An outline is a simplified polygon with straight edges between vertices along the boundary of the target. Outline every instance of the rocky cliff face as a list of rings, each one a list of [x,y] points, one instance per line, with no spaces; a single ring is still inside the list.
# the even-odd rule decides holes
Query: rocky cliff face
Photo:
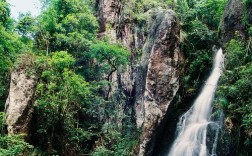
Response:
[[[5,107],[6,115],[6,121],[8,128],[8,133],[11,134],[18,134],[22,133],[24,134],[28,134],[29,130],[29,126],[32,115],[33,109],[33,97],[35,92],[35,88],[37,83],[38,77],[33,74],[29,75],[26,70],[21,68],[12,72],[11,76],[11,80],[9,94],[6,103]]]
[[[145,28],[148,29],[146,34],[144,33],[138,23],[133,21],[129,16],[124,14],[123,11],[125,5],[115,0],[99,0],[100,37],[104,35],[108,35],[112,42],[122,42],[131,52],[131,61],[125,72],[118,71],[115,73],[112,81],[114,85],[113,91],[121,89],[125,95],[134,99],[131,103],[137,126],[142,129],[140,141],[141,143],[139,150],[138,155],[151,155],[156,136],[155,131],[166,114],[167,110],[179,87],[180,69],[180,65],[183,61],[183,58],[179,49],[179,22],[173,11],[160,8],[154,8],[144,13],[149,18]],[[140,49],[141,53],[140,60],[135,59],[138,55],[136,51]]]
[[[99,37],[104,37],[102,36],[109,35],[114,39],[116,39],[115,34],[115,29],[110,29],[108,30],[109,25],[111,25],[113,27],[116,23],[118,16],[119,10],[121,6],[120,4],[122,4],[117,0],[99,0],[98,7],[98,19],[100,27],[99,32]]]
[[[151,154],[152,145],[150,143],[154,141],[151,139],[155,138],[155,130],[164,117],[171,102],[179,89],[180,63],[182,63],[182,56],[179,49],[179,23],[176,17],[174,12],[171,10],[159,10],[157,14],[157,18],[154,22],[152,29],[152,31],[155,31],[155,38],[153,44],[147,53],[150,53],[150,57],[149,61],[144,94],[142,102],[138,101],[136,105],[136,113],[138,126],[142,125],[143,131],[141,137],[141,143],[140,148],[139,155],[147,155]],[[150,144],[150,150],[146,151],[146,144]],[[153,38],[151,33],[148,38],[148,41]]]
[[[225,8],[224,14],[221,21],[221,38],[223,43],[227,43],[234,37],[236,32],[237,32],[237,36],[238,35],[244,39],[246,38],[245,26],[242,22],[243,15],[244,11],[244,5],[242,1],[240,0],[229,0]]]
[[[179,88],[179,79],[181,74],[180,65],[184,62],[179,47],[179,22],[173,10],[158,8],[153,8],[143,13],[146,16],[145,23],[139,23],[128,14],[124,12],[128,2],[116,0],[98,0],[98,19],[100,24],[99,37],[109,36],[111,42],[119,42],[124,44],[131,52],[130,62],[127,67],[123,67],[114,73],[111,77],[112,87],[109,91],[108,96],[111,100],[121,100],[120,102],[115,101],[119,118],[115,123],[122,124],[122,116],[130,109],[131,115],[135,120],[136,126],[142,130],[140,138],[140,144],[136,155],[151,155],[155,140],[157,136],[156,132],[158,127],[164,118],[171,103]],[[21,68],[12,72],[11,78],[10,93],[6,105],[7,121],[9,133],[24,133],[28,134],[30,122],[33,110],[32,108],[33,98],[38,78],[33,74],[27,74],[26,68]],[[118,98],[112,98],[119,92],[124,94],[125,100]],[[115,122],[108,119],[108,122]]]

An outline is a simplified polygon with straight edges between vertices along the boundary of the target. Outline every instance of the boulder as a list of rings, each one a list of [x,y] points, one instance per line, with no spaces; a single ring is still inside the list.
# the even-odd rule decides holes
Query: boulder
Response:
[[[33,107],[33,99],[35,92],[36,85],[38,80],[37,76],[34,74],[30,74],[24,69],[20,69],[13,71],[11,74],[11,80],[9,94],[5,105],[6,119],[7,126],[8,130],[8,134],[24,134],[28,135],[29,133],[29,125],[32,117]]]

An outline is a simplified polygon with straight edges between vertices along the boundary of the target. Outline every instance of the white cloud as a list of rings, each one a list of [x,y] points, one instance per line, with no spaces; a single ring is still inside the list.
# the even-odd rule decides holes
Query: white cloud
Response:
[[[20,12],[21,13],[25,13],[30,12],[32,16],[36,16],[39,15],[41,6],[41,4],[39,0],[7,0],[7,1],[11,6],[10,5],[11,11],[11,17],[12,17],[16,19],[18,18]]]

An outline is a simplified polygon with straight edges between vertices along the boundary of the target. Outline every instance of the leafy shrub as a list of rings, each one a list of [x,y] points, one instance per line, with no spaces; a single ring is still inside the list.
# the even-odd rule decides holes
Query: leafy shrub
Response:
[[[111,74],[117,70],[121,65],[125,65],[128,64],[130,52],[127,50],[122,46],[118,44],[111,44],[107,42],[100,41],[98,42],[93,44],[89,47],[89,51],[85,54],[85,59],[90,62],[87,64],[88,68],[83,68],[82,71],[85,76],[90,80],[101,80],[105,73],[107,75],[106,80],[110,78]]]
[[[0,155],[9,156],[14,156],[12,155],[19,156],[28,155],[28,153],[32,151],[33,146],[30,145],[24,141],[23,135],[7,135],[5,136],[1,136],[0,139]]]
[[[94,136],[93,132],[89,129],[91,126],[89,121],[81,120],[79,118],[88,117],[87,110],[92,103],[93,96],[91,90],[92,86],[84,80],[82,76],[75,74],[69,67],[74,64],[75,60],[71,55],[64,51],[59,52],[51,53],[50,57],[39,57],[37,63],[42,62],[47,65],[41,67],[45,67],[42,72],[41,78],[37,86],[36,95],[36,111],[37,117],[36,134],[35,139],[39,140],[38,144],[42,149],[46,149],[50,154],[73,155],[82,151],[86,150],[85,147],[88,142]]]
[[[232,147],[235,147],[235,153],[238,155],[248,155],[251,153],[252,139],[252,98],[252,94],[251,90],[252,86],[251,84],[252,70],[252,63],[251,65],[252,57],[247,53],[251,53],[251,51],[247,51],[244,43],[238,39],[232,39],[227,46],[226,51],[226,56],[227,60],[225,66],[226,70],[220,80],[217,95],[217,102],[216,107],[223,109],[226,116],[229,122],[226,123],[226,128],[229,130],[231,138],[227,143],[231,144]],[[223,140],[227,139],[227,137],[224,137]],[[231,124],[233,126],[228,126]]]
[[[130,133],[132,134],[124,134],[123,131],[119,125],[119,127],[115,125],[111,125],[112,123],[110,124],[110,128],[105,128],[103,132],[99,135],[101,136],[97,142],[96,143],[97,146],[92,154],[94,156],[102,156],[106,155],[111,156],[119,156],[117,155],[124,156],[133,156],[134,154],[134,150],[138,144],[138,136],[137,131],[133,132]]]
[[[16,59],[18,54],[21,53],[21,52],[24,47],[24,46],[20,40],[18,39],[20,39],[18,35],[12,32],[5,30],[7,29],[3,27],[1,23],[0,24],[0,69],[0,111],[4,109],[3,107],[4,107],[5,100],[7,97],[7,93],[10,77],[10,71]],[[2,5],[2,2],[0,2],[0,5]]]

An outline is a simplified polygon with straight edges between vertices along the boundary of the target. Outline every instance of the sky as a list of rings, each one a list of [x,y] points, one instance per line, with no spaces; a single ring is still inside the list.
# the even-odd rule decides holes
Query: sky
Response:
[[[41,6],[41,4],[39,0],[7,0],[8,3],[12,5],[10,5],[11,11],[11,17],[16,18],[14,19],[18,19],[19,13],[25,13],[30,12],[32,16],[36,16],[39,15]]]

